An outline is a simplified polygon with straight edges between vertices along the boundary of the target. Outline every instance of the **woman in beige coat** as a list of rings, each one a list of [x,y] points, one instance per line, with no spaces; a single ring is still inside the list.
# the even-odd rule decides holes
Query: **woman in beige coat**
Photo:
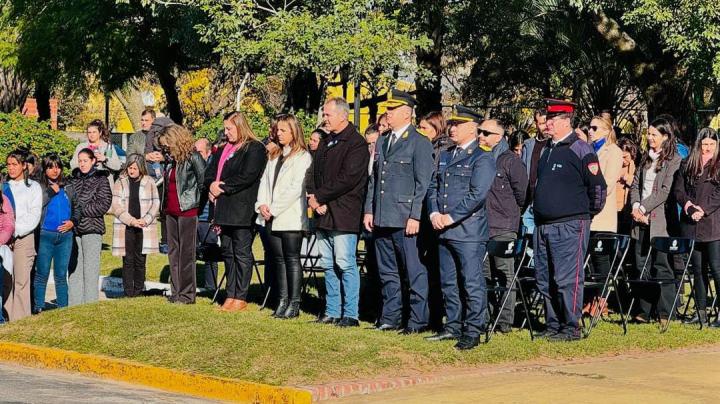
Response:
[[[598,156],[601,172],[607,185],[607,197],[605,205],[601,212],[594,217],[591,224],[591,232],[600,233],[616,233],[618,224],[618,211],[615,203],[616,193],[616,184],[622,175],[623,153],[616,143],[616,136],[611,122],[606,118],[596,115],[591,121],[588,132],[592,144]],[[601,281],[608,277],[610,269],[610,256],[598,256],[593,258],[592,262],[594,273]],[[605,301],[594,299],[592,304],[588,303],[584,308],[584,312],[593,315],[598,308],[607,311]]]

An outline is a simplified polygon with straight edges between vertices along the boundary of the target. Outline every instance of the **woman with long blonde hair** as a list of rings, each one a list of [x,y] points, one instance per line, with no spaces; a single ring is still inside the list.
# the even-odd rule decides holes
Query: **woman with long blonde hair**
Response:
[[[228,143],[216,151],[206,173],[204,183],[210,201],[215,204],[214,215],[214,224],[221,226],[221,240],[227,276],[226,290],[227,298],[220,310],[228,312],[243,311],[247,306],[247,295],[252,274],[252,254],[254,205],[257,199],[260,178],[267,160],[265,148],[252,131],[244,115],[240,112],[232,112],[224,117],[224,130]]]
[[[194,304],[196,295],[196,232],[198,220],[198,212],[205,171],[205,161],[200,154],[194,151],[194,140],[188,130],[181,126],[173,124],[163,129],[158,139],[158,144],[169,161],[164,180],[166,193],[165,202],[166,224],[168,244],[168,254],[171,276],[171,296],[167,299],[172,303]]]
[[[278,287],[279,303],[272,317],[287,319],[298,317],[300,312],[300,295],[302,275],[300,260],[300,252],[304,231],[308,230],[307,203],[305,184],[306,173],[312,162],[312,158],[306,148],[303,131],[296,117],[292,115],[282,115],[277,117],[277,135],[280,148],[269,153],[269,160],[261,179],[255,210],[258,214],[257,223],[265,226],[268,232],[269,243],[276,273],[276,280]]]

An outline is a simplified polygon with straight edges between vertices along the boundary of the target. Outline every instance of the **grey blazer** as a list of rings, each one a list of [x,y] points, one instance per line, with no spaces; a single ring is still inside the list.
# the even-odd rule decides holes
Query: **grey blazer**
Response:
[[[387,144],[391,134],[379,138],[376,144],[377,159],[376,166],[369,180],[365,204],[365,213],[374,215],[373,225],[383,227],[404,228],[409,218],[420,220],[422,215],[422,206],[430,183],[433,170],[433,147],[428,138],[418,133],[411,124],[387,153]]]
[[[678,209],[674,197],[670,197],[673,186],[673,182],[676,171],[679,169],[682,159],[677,153],[672,160],[666,162],[656,176],[653,184],[653,188],[650,195],[640,195],[646,171],[644,167],[636,170],[635,177],[631,189],[631,206],[638,202],[650,215],[650,238],[655,237],[665,237],[669,236],[669,228],[679,223]],[[640,223],[635,222],[631,232],[631,236],[634,240],[639,238]]]

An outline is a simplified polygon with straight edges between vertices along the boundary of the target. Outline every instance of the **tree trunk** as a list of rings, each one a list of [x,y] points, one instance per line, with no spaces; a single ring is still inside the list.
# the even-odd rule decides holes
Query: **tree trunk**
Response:
[[[184,118],[179,98],[179,94],[176,85],[177,79],[169,69],[170,68],[157,68],[158,79],[166,97],[167,109],[169,117],[178,125],[182,125]]]
[[[141,115],[145,108],[142,101],[141,93],[135,84],[131,83],[121,90],[116,90],[111,94],[119,101],[127,115],[132,125],[134,131],[137,131],[141,129],[140,123]]]
[[[421,0],[415,2],[417,20],[421,25],[421,29],[433,42],[427,50],[418,49],[416,59],[417,65],[429,71],[431,77],[425,80],[416,79],[416,98],[418,102],[417,113],[421,116],[432,111],[442,111],[442,88],[441,81],[443,69],[442,65],[443,49],[443,42],[445,30],[445,15],[444,10],[446,1],[430,0]]]
[[[5,67],[0,69],[0,112],[8,113],[22,109],[26,99],[30,92],[30,88],[29,83],[25,80],[12,68]]]
[[[51,121],[50,98],[50,89],[48,85],[40,82],[36,82],[34,96],[36,100],[37,104],[38,116],[38,121]]]

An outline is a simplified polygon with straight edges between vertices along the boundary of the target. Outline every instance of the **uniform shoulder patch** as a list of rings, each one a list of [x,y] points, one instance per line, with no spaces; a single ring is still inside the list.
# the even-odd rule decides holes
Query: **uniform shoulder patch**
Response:
[[[597,162],[589,162],[587,166],[588,169],[592,175],[597,175],[599,171],[599,163]]]

